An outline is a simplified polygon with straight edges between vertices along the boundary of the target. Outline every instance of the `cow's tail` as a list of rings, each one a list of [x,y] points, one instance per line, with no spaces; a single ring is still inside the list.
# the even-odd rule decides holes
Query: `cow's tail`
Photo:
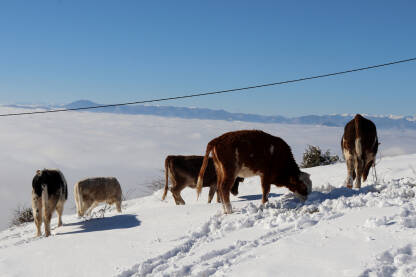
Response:
[[[360,122],[362,120],[362,116],[359,114],[358,114],[354,117],[355,131],[355,150],[357,155],[361,158],[363,153],[362,151],[361,132],[360,133],[361,129]]]
[[[47,216],[48,208],[48,189],[46,185],[47,184],[42,184],[42,192],[41,196],[42,204],[42,214],[45,216]]]
[[[81,216],[81,194],[79,192],[79,182],[77,182],[74,186],[74,196],[77,212],[78,215]]]
[[[60,170],[58,170],[59,173],[63,184],[62,193],[60,196],[60,197],[62,201],[66,201],[68,197],[68,193],[67,184],[66,180],[64,176]]]
[[[213,147],[211,143],[210,141],[207,146],[205,155],[203,161],[198,177],[196,189],[197,189],[197,200],[202,190],[203,184],[203,179],[207,165],[208,165],[209,156],[211,152]]]
[[[165,160],[165,183],[164,192],[162,196],[162,200],[165,200],[168,190],[168,181],[169,171],[168,173],[169,167],[169,155]]]

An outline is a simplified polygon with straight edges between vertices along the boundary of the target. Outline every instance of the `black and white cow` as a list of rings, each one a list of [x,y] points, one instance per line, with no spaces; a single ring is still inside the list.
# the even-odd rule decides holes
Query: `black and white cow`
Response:
[[[53,211],[56,209],[58,216],[58,227],[62,225],[62,219],[61,219],[64,206],[64,203],[67,199],[68,194],[66,181],[61,171],[54,169],[45,169],[41,170],[37,170],[32,182],[32,207],[34,219],[37,230],[37,236],[41,236],[41,230],[42,218],[45,225],[45,236],[50,236],[50,222]]]

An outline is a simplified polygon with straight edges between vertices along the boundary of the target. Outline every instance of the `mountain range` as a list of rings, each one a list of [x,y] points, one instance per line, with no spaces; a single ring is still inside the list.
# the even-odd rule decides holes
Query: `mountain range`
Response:
[[[88,110],[91,112],[99,112],[125,114],[132,114],[153,115],[167,117],[175,117],[191,119],[200,119],[219,120],[270,123],[300,124],[313,125],[321,125],[325,126],[342,127],[355,115],[351,114],[319,115],[309,115],[297,117],[286,117],[278,115],[274,116],[269,116],[253,114],[237,113],[233,113],[222,110],[217,110],[202,108],[194,108],[170,106],[133,105],[132,105],[126,106],[119,106],[94,109]],[[376,124],[378,128],[393,129],[391,128],[404,129],[416,129],[416,116],[403,116],[385,115],[381,116],[369,115],[364,115]],[[6,105],[9,107],[23,108],[58,109],[66,108],[71,109],[75,109],[101,105],[88,100],[80,100],[64,105]]]

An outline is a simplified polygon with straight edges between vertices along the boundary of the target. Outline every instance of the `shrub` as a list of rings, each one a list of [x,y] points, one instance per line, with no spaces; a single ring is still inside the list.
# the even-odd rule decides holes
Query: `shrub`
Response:
[[[113,208],[109,205],[107,203],[103,205],[97,210],[92,212],[90,218],[104,218],[106,213],[111,211]]]
[[[157,175],[153,177],[153,179],[141,185],[149,192],[152,193],[159,190],[164,188],[165,184],[165,171],[161,169]]]
[[[163,176],[158,176],[150,182],[146,184],[146,186],[151,192],[159,190],[163,188],[164,188],[165,184],[165,177]]]
[[[323,165],[327,165],[335,163],[339,161],[340,160],[339,156],[335,155],[331,155],[330,151],[328,150],[324,153],[322,153],[322,150],[317,146],[308,145],[308,147],[305,151],[303,155],[303,159],[301,165],[302,168],[306,168],[318,166]]]
[[[34,221],[32,210],[33,209],[28,207],[22,206],[18,206],[13,212],[13,216],[11,221],[10,226],[15,226],[23,224],[23,223],[32,222]]]

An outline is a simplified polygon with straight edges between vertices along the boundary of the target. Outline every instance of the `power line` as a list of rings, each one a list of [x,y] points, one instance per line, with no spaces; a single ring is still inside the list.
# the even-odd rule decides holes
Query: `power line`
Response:
[[[409,58],[411,59],[400,60],[387,63],[364,67],[349,70],[326,74],[313,76],[290,80],[272,83],[257,85],[250,86],[239,88],[224,90],[201,93],[186,95],[171,97],[146,100],[131,102],[113,104],[99,105],[86,107],[74,108],[67,108],[51,110],[14,113],[0,114],[0,117],[27,115],[40,114],[62,112],[84,110],[112,107],[131,105],[138,104],[142,104],[165,101],[173,100],[196,97],[218,94],[240,91],[285,84],[327,77],[372,69],[382,67],[408,62],[416,60],[416,58]]]

